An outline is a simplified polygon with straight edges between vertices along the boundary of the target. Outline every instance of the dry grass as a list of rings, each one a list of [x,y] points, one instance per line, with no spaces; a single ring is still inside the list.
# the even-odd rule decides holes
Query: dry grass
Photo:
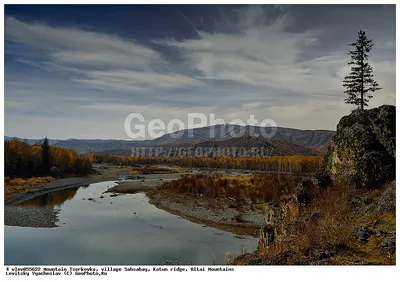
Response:
[[[395,254],[392,255],[378,246],[382,242],[382,238],[377,235],[379,231],[390,233],[395,232],[395,216],[391,214],[370,214],[357,210],[350,210],[348,200],[351,196],[348,187],[342,182],[337,182],[330,186],[328,190],[316,194],[309,206],[301,206],[301,215],[284,237],[281,245],[269,249],[259,255],[263,258],[265,263],[275,263],[283,258],[286,254],[290,254],[290,260],[285,258],[284,264],[294,264],[304,262],[313,262],[321,260],[321,254],[327,251],[332,253],[325,257],[329,264],[338,264],[345,265],[366,262],[374,264],[382,264],[386,265],[395,263]],[[356,235],[356,231],[362,226],[368,226],[371,231],[371,235],[365,244],[358,242]],[[359,194],[365,197],[373,197],[377,199],[380,193],[377,189]],[[392,227],[382,226],[375,226],[376,220],[383,220]]]
[[[39,177],[25,178],[21,178],[5,179],[5,184],[7,184],[7,186],[12,186],[16,188],[23,186],[32,186],[36,185],[50,182],[56,180],[52,177],[49,176],[45,177]]]
[[[361,226],[370,226],[372,233],[365,244],[361,244],[352,238],[351,237],[345,242],[346,250],[331,259],[334,264],[353,264],[358,261],[367,261],[373,264],[384,265],[390,265],[395,264],[396,259],[396,255],[392,254],[380,247],[383,239],[378,235],[379,231],[386,232],[389,234],[395,233],[396,220],[394,214],[358,214],[349,217],[352,221],[348,224],[354,228]],[[380,226],[376,226],[374,224],[377,220],[381,220],[389,224],[388,225]]]
[[[43,183],[44,184],[55,180],[55,178],[47,176],[48,177],[43,177],[21,178],[13,178],[5,177],[5,186],[4,190],[5,200],[9,199],[12,195],[24,193],[35,189],[41,187]]]
[[[245,176],[213,176],[201,174],[195,175],[186,175],[177,180],[165,183],[155,189],[159,192],[166,191],[181,194],[188,194],[194,197],[217,198],[225,197],[234,199],[239,202],[245,199],[249,199],[252,203],[257,204],[272,201],[279,203],[282,196],[291,193],[300,181],[300,177],[274,174],[267,175]]]
[[[147,167],[143,168],[134,168],[131,173],[135,175],[140,174],[145,174],[143,175],[150,174],[157,174],[176,173],[180,173],[184,172],[183,170],[175,169],[164,168],[154,167]]]
[[[267,264],[304,264],[325,263],[337,265],[362,264],[367,263],[383,265],[395,264],[396,255],[381,247],[382,242],[395,232],[395,215],[390,213],[380,214],[366,212],[371,204],[379,200],[383,192],[379,189],[364,191],[353,191],[341,180],[331,183],[326,190],[314,189],[310,196],[310,203],[299,205],[299,212],[289,225],[282,226],[280,237],[275,246],[267,249],[260,248],[258,252],[244,255],[232,261],[233,264],[245,264],[260,259]],[[187,175],[177,180],[162,184],[153,191],[163,199],[169,199],[197,205],[208,206],[212,208],[222,208],[226,207],[235,208],[240,212],[247,208],[261,212],[265,210],[265,202],[273,202],[280,204],[285,201],[287,195],[292,195],[301,178],[291,175],[270,174],[253,176],[231,176]],[[361,227],[367,227],[371,232],[366,243],[360,242],[358,232]],[[353,207],[350,203],[355,197],[369,200],[361,203],[361,207]],[[375,224],[382,220],[384,224]]]

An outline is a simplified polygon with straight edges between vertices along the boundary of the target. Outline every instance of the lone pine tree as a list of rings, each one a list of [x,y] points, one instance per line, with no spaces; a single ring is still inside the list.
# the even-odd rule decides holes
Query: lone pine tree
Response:
[[[49,169],[50,165],[50,148],[48,138],[46,137],[43,142],[42,145],[42,163],[43,173],[47,173]]]
[[[373,46],[372,40],[367,37],[364,31],[360,30],[358,33],[358,40],[355,42],[348,45],[354,47],[354,50],[349,51],[348,54],[351,55],[351,61],[347,64],[351,65],[351,70],[349,74],[345,76],[343,83],[345,89],[344,93],[349,96],[345,99],[346,103],[355,105],[362,110],[368,106],[368,102],[372,97],[371,93],[381,89],[378,84],[374,79],[372,72],[372,68],[367,61],[369,57],[368,53],[370,52]]]

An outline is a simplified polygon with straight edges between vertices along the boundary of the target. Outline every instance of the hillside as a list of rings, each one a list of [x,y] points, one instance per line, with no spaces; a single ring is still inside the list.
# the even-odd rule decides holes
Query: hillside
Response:
[[[213,140],[218,141],[230,139],[235,135],[230,133],[232,131],[237,132],[244,129],[244,135],[261,136],[263,128],[256,126],[247,126],[243,129],[243,127],[238,125],[218,125],[212,126],[192,129],[192,136],[190,136],[190,130],[186,129],[181,131],[177,131],[176,133],[181,133],[182,137],[175,138],[167,134],[153,140],[149,141],[149,145],[157,146],[160,145],[188,143],[193,144]],[[330,141],[335,133],[335,131],[325,130],[302,130],[289,128],[277,127],[276,135],[269,139],[289,141],[288,142],[295,144],[312,148],[319,149],[325,153]],[[266,127],[265,131],[269,133],[271,129]]]
[[[142,141],[113,140],[90,140],[70,139],[67,140],[62,140],[55,143],[54,146],[70,149],[71,148],[75,149],[78,153],[100,153],[112,151],[123,151],[130,152],[131,146],[136,146],[142,142]]]
[[[58,147],[68,149],[73,149],[80,153],[90,153],[119,152],[124,152],[121,154],[129,154],[130,150],[132,146],[136,146],[140,144],[146,144],[147,141],[114,140],[92,139],[71,139],[63,140],[49,139],[49,144]],[[37,142],[42,142],[42,139],[24,139],[16,137],[11,137],[5,136],[5,140],[11,140],[15,139],[21,141],[27,141],[27,143],[32,145]]]
[[[244,136],[239,138],[231,138],[236,134],[231,134],[231,131],[238,132],[244,127],[237,125],[218,125],[193,129],[193,136],[190,135],[190,130],[187,129],[175,132],[174,134],[183,132],[179,138],[174,138],[169,133],[152,140],[118,140],[84,139],[50,140],[51,145],[68,149],[74,149],[79,153],[104,153],[120,155],[130,155],[132,147],[144,146],[161,147],[166,150],[174,150],[181,147],[197,147],[207,145],[202,143],[210,141],[223,142],[218,144],[218,147],[244,147],[248,149],[252,147],[263,147],[272,148],[272,154],[277,155],[322,155],[326,153],[330,141],[335,133],[334,131],[324,130],[301,130],[288,128],[278,127],[275,136],[267,139],[262,137],[263,128],[252,126],[246,126],[244,129]],[[5,136],[5,140],[16,139],[23,140],[19,138]],[[33,144],[38,140],[29,139],[28,143]],[[247,140],[245,136],[251,136],[251,140]],[[264,129],[268,133],[270,128]]]
[[[306,156],[311,155],[319,155],[316,151],[309,147],[304,146],[285,141],[284,140],[268,139],[262,137],[246,135],[238,138],[233,138],[225,140],[219,141],[208,141],[199,143],[194,146],[199,147],[205,148],[209,147],[214,149],[227,150],[229,149],[231,154],[233,155],[232,148],[246,148],[246,155],[251,156],[257,154],[255,150],[263,150],[262,154],[270,156],[279,156],[302,155]],[[235,156],[240,155],[240,152],[237,152]]]
[[[25,138],[13,137],[5,136],[4,139],[5,141],[9,141],[14,140],[23,141],[31,145],[35,144],[37,142],[41,143],[44,140],[42,139],[29,139]],[[59,141],[61,140],[53,139],[48,139],[49,143],[49,145],[53,145]]]

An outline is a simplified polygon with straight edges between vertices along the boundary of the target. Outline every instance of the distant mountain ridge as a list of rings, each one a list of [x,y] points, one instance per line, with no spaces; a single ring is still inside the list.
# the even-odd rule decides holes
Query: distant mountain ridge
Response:
[[[5,141],[9,141],[15,139],[19,141],[24,141],[31,145],[35,144],[37,142],[42,142],[44,138],[38,139],[29,139],[25,138],[13,137],[5,136],[4,139]],[[48,139],[50,145],[53,145],[59,141],[61,140],[55,139]]]
[[[278,139],[268,139],[263,137],[257,136],[245,135],[245,136],[218,141],[207,141],[195,144],[195,148],[213,148],[209,152],[212,157],[214,152],[220,150],[229,153],[232,157],[243,156],[243,152],[239,152],[242,148],[246,149],[245,156],[254,156],[258,155],[267,156],[283,156],[300,155],[307,156],[318,155],[318,152],[312,148],[305,146]],[[237,152],[233,152],[233,148],[237,148]]]
[[[166,134],[158,138],[152,140],[148,142],[148,145],[159,146],[159,145],[180,144],[184,143],[189,144],[194,144],[211,140],[218,141],[227,140],[232,138],[236,135],[234,134],[242,131],[242,136],[250,135],[263,137],[263,132],[270,133],[272,129],[271,127],[248,126],[232,125],[218,125],[214,126],[191,129],[187,129],[175,132],[173,134],[181,134],[182,136],[178,138],[171,137],[171,134]],[[318,152],[322,153],[326,152],[329,143],[336,131],[324,130],[303,130],[288,128],[276,127],[276,134],[272,137],[266,139],[279,140],[283,140],[297,145],[306,146],[314,149]]]
[[[225,124],[191,129],[187,129],[175,132],[173,134],[182,136],[175,138],[170,134],[166,134],[158,138],[151,140],[113,140],[91,139],[71,139],[65,140],[49,139],[50,145],[64,148],[73,149],[80,153],[106,153],[122,155],[130,155],[132,147],[144,146],[161,147],[168,149],[185,146],[202,146],[202,143],[212,141],[219,147],[225,147],[240,144],[245,148],[254,147],[253,145],[264,146],[274,149],[274,153],[285,155],[309,155],[318,154],[323,155],[326,151],[335,131],[325,130],[303,130],[279,127],[276,128],[276,134],[270,138],[263,137],[263,129],[266,133],[270,133],[272,128],[267,127],[231,125]],[[31,144],[44,139],[27,139],[5,136],[5,140],[17,139],[22,141],[25,140]],[[242,131],[242,137],[235,137],[234,133],[238,133]]]
[[[130,150],[131,147],[139,144],[146,141],[112,140],[96,140],[96,141],[80,139],[71,139],[67,140],[60,140],[53,145],[56,146],[70,149],[70,148],[74,149],[80,153],[102,153],[106,151],[113,150],[117,150],[126,149]]]
[[[99,139],[71,139],[63,140],[53,139],[49,139],[49,144],[58,147],[69,149],[75,149],[79,153],[102,153],[108,150],[116,150],[127,149],[130,151],[130,147],[140,144],[148,142],[147,140],[142,141],[126,140],[119,140],[105,139],[107,140]],[[31,145],[37,142],[41,143],[44,139],[26,139],[22,138],[5,136],[5,141],[15,139],[21,141],[25,141]]]

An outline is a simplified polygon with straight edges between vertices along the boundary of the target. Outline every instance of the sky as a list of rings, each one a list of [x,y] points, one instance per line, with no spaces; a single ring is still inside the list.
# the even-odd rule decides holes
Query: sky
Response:
[[[154,119],[161,119],[166,124],[173,119],[181,119],[187,128],[187,113],[213,114],[228,123],[235,119],[247,121],[252,114],[257,120],[272,119],[278,126],[302,129],[325,129],[334,130],[341,117],[350,113],[353,107],[344,103],[342,80],[349,71],[348,44],[356,40],[358,30],[363,29],[374,42],[369,61],[374,70],[375,78],[382,88],[370,101],[370,107],[395,103],[395,5],[153,5],[67,5],[5,5],[5,104],[5,135],[26,138],[41,138],[45,136],[55,139],[82,138],[129,139],[125,131],[125,120],[130,113],[139,113],[145,117],[144,125]]]

